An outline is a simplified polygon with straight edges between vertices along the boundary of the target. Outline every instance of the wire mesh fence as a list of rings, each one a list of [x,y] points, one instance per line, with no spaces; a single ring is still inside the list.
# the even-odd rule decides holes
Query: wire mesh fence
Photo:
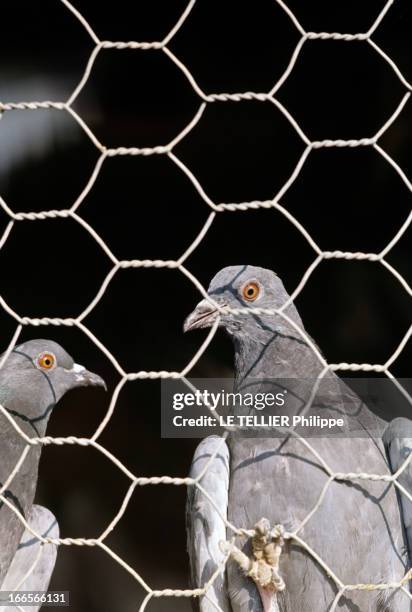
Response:
[[[412,297],[412,289],[402,274],[388,262],[387,257],[411,225],[412,211],[389,242],[378,252],[323,250],[304,226],[282,203],[284,196],[299,177],[309,157],[318,149],[370,147],[392,168],[408,190],[412,192],[412,185],[403,169],[381,145],[382,137],[402,113],[411,95],[412,86],[392,59],[373,39],[395,0],[389,0],[376,17],[367,31],[356,33],[307,31],[292,10],[281,0],[275,1],[294,26],[299,38],[284,72],[268,91],[206,93],[198,84],[196,76],[170,48],[170,44],[190,15],[196,0],[191,0],[171,30],[160,40],[147,42],[102,40],[79,10],[67,0],[60,0],[87,33],[94,46],[80,81],[66,101],[5,101],[0,103],[0,113],[34,112],[40,109],[50,109],[69,114],[85,133],[98,152],[98,158],[92,173],[83,190],[69,208],[17,213],[0,195],[0,205],[10,220],[0,240],[0,249],[4,247],[16,224],[34,222],[57,218],[70,219],[79,225],[100,246],[102,258],[108,258],[111,268],[95,296],[79,315],[68,318],[21,316],[0,296],[1,308],[15,320],[16,328],[0,367],[4,364],[25,326],[58,326],[75,327],[88,337],[113,365],[120,377],[106,414],[90,438],[60,437],[29,438],[10,414],[1,406],[2,412],[27,444],[13,471],[0,490],[0,499],[44,545],[99,547],[135,579],[147,593],[139,608],[143,612],[154,597],[206,597],[213,583],[225,567],[230,551],[225,556],[213,576],[202,588],[181,590],[168,588],[156,589],[147,584],[144,577],[106,544],[106,540],[124,515],[136,487],[161,484],[170,486],[197,487],[216,510],[227,528],[228,535],[254,536],[254,529],[240,529],[221,514],[213,499],[202,486],[202,479],[218,452],[213,455],[197,478],[164,476],[144,477],[131,472],[126,465],[99,442],[102,433],[110,424],[120,392],[128,381],[172,378],[185,380],[213,340],[220,320],[214,324],[203,343],[184,368],[179,371],[154,370],[126,371],[117,358],[88,327],[87,318],[102,299],[117,272],[130,268],[167,268],[189,280],[203,297],[210,300],[205,289],[190,268],[190,257],[202,242],[219,215],[262,209],[276,209],[302,235],[312,250],[313,260],[294,290],[288,303],[278,310],[253,308],[230,310],[234,315],[245,316],[252,314],[276,314],[287,320],[313,349],[323,367],[321,378],[329,371],[357,371],[383,373],[399,386],[391,369],[412,335],[412,324],[384,363],[328,363],[305,333],[285,313],[288,304],[300,295],[313,272],[327,259],[366,260],[383,267],[393,276],[407,294]],[[92,190],[107,159],[117,156],[153,156],[168,156],[178,173],[183,173],[209,209],[210,213],[200,232],[190,244],[182,246],[182,255],[176,259],[119,259],[96,229],[82,217],[82,205]],[[284,116],[303,144],[303,152],[288,179],[271,199],[236,202],[217,202],[209,196],[193,170],[177,154],[175,149],[201,121],[206,108],[212,104],[234,104],[247,100],[271,104]],[[404,89],[404,95],[392,113],[374,134],[365,134],[362,138],[311,140],[286,106],[279,101],[277,94],[290,76],[308,41],[324,41],[328,40],[341,41],[349,45],[357,41],[370,47],[380,60],[388,65]],[[138,53],[152,52],[161,53],[182,73],[197,96],[199,104],[195,115],[170,142],[150,147],[107,147],[96,135],[73,105],[91,76],[97,57],[105,53],[121,53],[126,49]],[[95,538],[46,538],[34,533],[20,512],[4,494],[24,462],[32,445],[76,445],[92,447],[112,462],[130,481],[129,488],[117,513],[103,532]],[[412,459],[411,454],[395,474],[345,473],[334,471],[305,438],[299,438],[323,469],[328,477],[315,505],[295,530],[283,533],[283,537],[293,541],[315,559],[338,588],[331,610],[336,610],[345,592],[356,590],[388,590],[401,588],[406,597],[412,598],[407,587],[412,570],[408,571],[395,582],[360,584],[345,584],[306,541],[300,535],[304,526],[315,514],[333,481],[379,480],[390,483],[412,502],[412,496],[397,480]]]

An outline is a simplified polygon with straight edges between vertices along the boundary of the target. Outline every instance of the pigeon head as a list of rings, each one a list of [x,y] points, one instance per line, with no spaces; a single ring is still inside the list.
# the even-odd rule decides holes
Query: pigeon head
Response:
[[[258,267],[246,265],[225,267],[215,275],[208,288],[208,296],[221,307],[240,308],[245,309],[249,308],[278,309],[283,306],[289,298],[281,280],[273,271]],[[276,331],[281,332],[291,328],[287,321],[279,315],[254,314],[248,315],[239,315],[228,312],[221,314],[220,323],[230,334],[236,337],[246,336],[255,337]],[[219,310],[204,298],[186,319],[184,325],[184,331],[212,326],[219,315]],[[290,304],[285,311],[286,315],[299,325],[302,326],[300,318],[294,306]]]
[[[105,387],[105,383],[101,377],[87,370],[82,366],[74,362],[73,358],[56,342],[49,340],[31,340],[15,347],[11,352],[0,370],[0,400],[7,410],[29,421],[42,421],[46,424],[51,410],[67,391],[78,387],[95,386]]]

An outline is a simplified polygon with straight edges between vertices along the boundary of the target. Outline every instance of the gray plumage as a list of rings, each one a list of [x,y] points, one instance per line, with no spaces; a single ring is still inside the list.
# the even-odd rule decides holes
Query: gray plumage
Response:
[[[53,544],[43,545],[29,530],[25,529],[15,554],[9,567],[5,578],[1,587],[3,591],[47,591],[57,556],[57,546]],[[47,509],[38,505],[33,505],[28,518],[28,522],[31,528],[42,537],[55,539],[59,538],[59,529],[57,521],[53,514]],[[41,608],[41,604],[33,606],[27,606],[21,605],[21,609],[25,612],[36,612]]]
[[[384,433],[383,440],[386,447],[392,471],[392,473],[396,473],[403,465],[409,456],[412,450],[412,421],[405,418],[396,418],[387,427]],[[398,497],[402,513],[409,560],[409,567],[412,567],[412,503],[404,493],[398,491]],[[409,462],[398,477],[398,481],[410,495],[412,493],[412,469],[411,462]]]
[[[395,582],[402,578],[408,565],[401,515],[393,485],[380,481],[363,480],[354,482],[332,482],[319,508],[299,534],[345,584]],[[264,517],[273,526],[281,523],[289,532],[297,527],[315,505],[328,477],[317,458],[294,437],[247,437],[236,434],[229,436],[230,471],[227,508],[219,507],[237,527],[251,529]],[[319,358],[294,326],[279,315],[243,315],[222,314],[220,324],[232,338],[235,351],[235,390],[244,390],[253,380],[253,392],[268,391],[268,379],[288,379],[296,381],[297,393],[279,413],[293,415],[300,411],[308,398],[308,388],[303,381],[317,379],[323,368]],[[318,404],[315,397],[313,410],[322,416],[335,417],[337,412],[344,416],[345,425],[339,437],[313,437],[308,441],[334,471],[391,474],[384,445],[379,436],[386,426],[332,372],[322,382],[322,397]],[[292,612],[329,610],[338,588],[312,556],[298,545],[286,539],[280,559],[280,573],[287,587],[275,595],[263,591],[261,598],[254,582],[245,576],[233,560],[229,560],[225,574],[226,586],[222,603],[229,597],[232,612]],[[280,309],[289,297],[280,279],[272,271],[250,266],[236,266],[223,269],[212,280],[208,293],[220,306]],[[349,591],[341,598],[338,609],[343,612],[405,612],[410,610],[409,598],[399,590],[358,591]],[[188,546],[197,579],[202,574],[202,564],[206,554],[204,540],[208,540],[205,533],[189,530]],[[185,321],[185,329],[208,327],[216,320],[217,312],[205,299]],[[204,520],[208,533],[221,526],[222,522],[216,512]],[[303,325],[295,306],[291,303],[284,312],[303,331]],[[251,542],[237,537],[236,545],[251,557]],[[205,598],[199,602],[203,612],[214,609]],[[188,524],[194,521],[192,507],[188,503]]]
[[[223,557],[219,544],[226,539],[226,528],[222,520],[216,521],[216,511],[214,507],[201,491],[197,487],[193,487],[188,490],[186,516],[187,537],[191,577],[191,584],[196,586],[203,585],[211,579]],[[215,460],[210,464],[201,481],[201,485],[208,493],[222,511],[224,517],[227,518],[229,478],[229,454],[227,446],[219,436],[209,436],[199,444],[194,455],[190,472],[190,478],[196,478],[203,472],[214,453],[218,453]],[[230,612],[230,606],[226,590],[225,581],[222,576],[218,576],[208,594],[208,599],[203,600],[203,610],[216,610],[215,603],[219,605],[223,612]]]
[[[91,385],[104,386],[104,380],[75,363],[62,347],[50,340],[32,340],[18,346],[12,351],[0,371],[0,402],[3,407],[15,420],[18,426],[30,437],[44,437],[47,425],[51,413],[56,404],[67,391],[76,387]],[[32,515],[32,506],[37,484],[38,467],[41,451],[41,445],[33,445],[18,472],[3,495],[22,515],[28,521]],[[16,552],[24,531],[23,524],[13,511],[5,503],[0,501],[0,585],[2,585]],[[6,482],[27,444],[16,431],[5,415],[0,413],[0,487]]]

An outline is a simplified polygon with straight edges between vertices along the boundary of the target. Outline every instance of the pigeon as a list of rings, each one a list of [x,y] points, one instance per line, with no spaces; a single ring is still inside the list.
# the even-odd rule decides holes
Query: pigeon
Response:
[[[29,590],[46,590],[52,573],[57,552],[52,545],[46,545],[39,551],[40,543],[24,526],[22,522],[8,504],[14,506],[36,532],[53,538],[58,537],[58,527],[56,519],[47,509],[33,505],[37,482],[41,445],[32,445],[20,468],[10,483],[6,482],[27,445],[5,414],[0,412],[0,488],[6,483],[6,487],[2,494],[5,501],[0,500],[0,589],[5,590],[22,589],[22,584]],[[56,342],[41,339],[28,341],[15,347],[11,352],[0,370],[0,404],[28,437],[45,437],[48,420],[55,406],[66,392],[77,387],[90,386],[106,387],[103,379],[74,362],[71,356]],[[32,576],[26,575],[37,556],[38,560]]]
[[[288,415],[302,415],[317,379],[323,389],[313,397],[313,414],[330,418],[340,414],[344,423],[337,435],[314,436],[307,440],[315,454],[293,433],[250,435],[239,430],[230,432],[226,438],[211,436],[201,442],[193,458],[191,476],[197,478],[211,456],[215,458],[200,483],[214,504],[194,484],[189,489],[186,511],[187,539],[193,588],[202,588],[228,559],[224,570],[203,596],[196,600],[197,609],[206,612],[219,609],[225,612],[277,612],[326,611],[335,605],[341,612],[405,612],[411,609],[410,598],[400,589],[348,590],[341,594],[329,570],[345,585],[399,582],[406,574],[409,564],[402,514],[393,484],[379,480],[332,480],[318,506],[318,501],[328,478],[322,459],[336,473],[362,472],[389,475],[393,469],[387,455],[387,442],[381,437],[388,423],[373,413],[332,371],[325,372],[321,353],[305,331],[302,321],[280,278],[270,270],[248,265],[224,267],[211,281],[208,291],[211,301],[203,299],[185,321],[184,331],[213,326],[222,307],[219,324],[233,340],[235,359],[234,391],[265,391],[278,380],[293,381],[289,400],[278,411]],[[246,314],[225,312],[224,308],[277,310],[285,305],[284,316],[262,312]],[[224,523],[222,516],[238,529],[251,530],[254,536],[234,534]],[[301,541],[288,537],[295,529]],[[396,449],[392,443],[392,454],[396,470]],[[247,408],[248,414],[257,414],[253,406]],[[412,446],[411,426],[408,443]],[[303,427],[295,432],[304,435]],[[409,505],[409,527],[412,510]]]

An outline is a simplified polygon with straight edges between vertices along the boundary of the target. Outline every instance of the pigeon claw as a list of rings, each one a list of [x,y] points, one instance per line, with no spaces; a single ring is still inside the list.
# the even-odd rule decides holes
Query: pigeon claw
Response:
[[[221,550],[237,563],[246,576],[253,579],[258,589],[262,602],[264,612],[271,612],[277,608],[274,608],[276,593],[284,590],[286,587],[285,583],[279,573],[279,562],[284,542],[283,535],[284,529],[279,525],[270,531],[270,525],[267,519],[262,518],[255,526],[255,533],[252,539],[252,544],[253,558],[251,559],[243,552],[236,547],[233,543],[221,542],[220,545]]]

